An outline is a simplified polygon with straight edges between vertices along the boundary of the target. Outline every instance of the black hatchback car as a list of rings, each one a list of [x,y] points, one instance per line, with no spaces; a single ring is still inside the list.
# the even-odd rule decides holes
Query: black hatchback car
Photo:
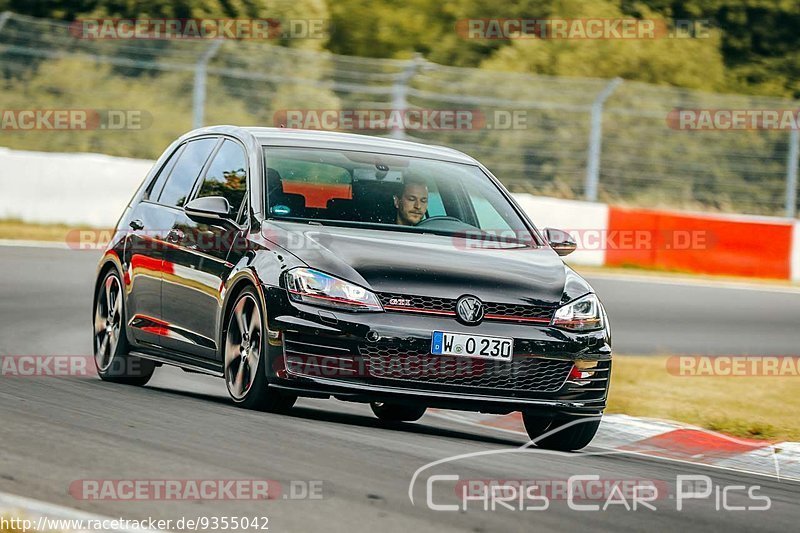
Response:
[[[521,411],[529,434],[542,447],[572,451],[584,447],[593,438],[606,403],[611,365],[610,331],[605,311],[589,284],[559,259],[576,248],[568,234],[557,230],[538,231],[499,181],[475,159],[453,149],[358,135],[268,128],[220,126],[191,131],[173,143],[161,156],[125,210],[98,267],[93,314],[95,360],[103,380],[143,385],[163,363],[224,378],[233,402],[249,408],[286,411],[300,396],[368,402],[379,419],[396,422],[418,420],[428,407],[498,413]]]

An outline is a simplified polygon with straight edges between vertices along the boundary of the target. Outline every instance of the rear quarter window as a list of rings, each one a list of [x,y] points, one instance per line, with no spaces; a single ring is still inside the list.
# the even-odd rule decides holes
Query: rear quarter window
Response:
[[[200,173],[218,140],[214,138],[207,138],[188,142],[171,172],[158,199],[158,203],[169,206],[182,207],[188,198]]]

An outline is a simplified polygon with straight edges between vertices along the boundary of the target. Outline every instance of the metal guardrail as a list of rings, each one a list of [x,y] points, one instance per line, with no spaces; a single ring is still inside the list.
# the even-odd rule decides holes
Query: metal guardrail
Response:
[[[78,39],[69,24],[6,13],[0,14],[0,75],[6,86],[0,97],[0,108],[69,106],[143,109],[153,115],[147,130],[118,132],[64,132],[50,136],[2,131],[0,144],[16,148],[70,151],[93,151],[152,158],[174,137],[192,127],[210,123],[278,125],[276,117],[287,110],[462,110],[480,118],[470,129],[409,128],[401,124],[365,133],[453,146],[479,158],[513,190],[537,194],[648,206],[665,206],[795,217],[797,209],[798,130],[686,131],[669,127],[668,116],[674,109],[798,109],[798,102],[783,99],[708,93],[620,80],[564,78],[441,66],[418,57],[408,60],[359,58],[251,41],[185,41],[174,40],[118,41]],[[499,120],[510,117],[525,119],[512,126]],[[80,83],[62,78],[78,72]]]

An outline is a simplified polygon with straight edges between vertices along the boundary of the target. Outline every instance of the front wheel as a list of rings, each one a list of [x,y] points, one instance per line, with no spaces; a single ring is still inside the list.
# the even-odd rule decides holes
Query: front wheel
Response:
[[[155,368],[155,362],[128,354],[130,349],[125,332],[125,312],[122,286],[119,276],[115,270],[110,270],[103,279],[97,290],[94,307],[93,344],[94,358],[98,375],[104,381],[140,386],[145,385],[153,375]]]
[[[587,446],[596,434],[600,424],[600,417],[585,418],[571,417],[558,417],[554,419],[547,419],[523,412],[523,422],[530,439],[536,441],[535,445],[540,448],[561,451],[577,451]],[[540,436],[550,432],[554,432],[544,438]],[[566,427],[570,422],[574,423]]]
[[[377,402],[371,402],[371,408],[376,417],[385,422],[413,422],[418,420],[423,416],[426,411],[426,407],[410,406]]]
[[[265,364],[267,344],[264,333],[264,324],[257,294],[254,288],[248,287],[238,297],[229,313],[224,346],[224,376],[229,394],[235,403],[245,408],[276,412],[290,409],[298,397],[291,395],[287,395],[269,387],[266,378]]]

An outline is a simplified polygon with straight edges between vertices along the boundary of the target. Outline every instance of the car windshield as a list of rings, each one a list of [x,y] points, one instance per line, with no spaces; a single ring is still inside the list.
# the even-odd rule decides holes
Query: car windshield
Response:
[[[266,189],[269,218],[318,223],[324,225],[364,226],[399,231],[435,233],[445,235],[461,235],[486,241],[532,245],[537,242],[520,217],[498,188],[478,166],[413,157],[327,149],[265,147]]]

